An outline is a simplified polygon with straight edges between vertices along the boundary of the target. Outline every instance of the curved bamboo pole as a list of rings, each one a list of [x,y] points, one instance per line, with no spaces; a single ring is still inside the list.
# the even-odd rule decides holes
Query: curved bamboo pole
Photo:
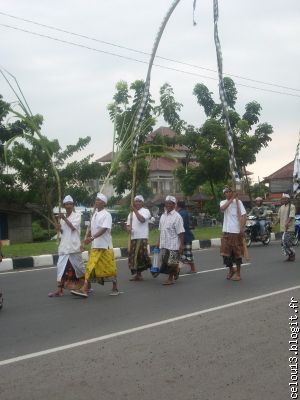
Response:
[[[181,0],[174,0],[168,10],[162,22],[157,34],[153,47],[149,62],[148,67],[143,93],[136,116],[134,120],[132,135],[133,140],[132,143],[133,159],[131,197],[131,207],[133,203],[136,192],[136,180],[137,162],[137,158],[139,143],[139,130],[142,117],[148,101],[149,95],[151,72],[153,64],[159,44],[165,28],[173,12]],[[132,223],[133,213],[131,210],[130,215],[130,229],[128,241],[128,249],[130,253],[131,247],[131,237]]]
[[[219,15],[218,4],[218,0],[213,0],[214,18],[214,38],[216,50],[218,68],[219,84],[219,93],[223,111],[225,118],[226,136],[228,145],[229,161],[230,170],[231,172],[234,190],[237,192],[241,190],[241,183],[237,167],[235,156],[233,140],[233,133],[230,122],[229,116],[228,105],[226,99],[226,95],[223,76],[223,66],[221,46],[218,33],[218,19]],[[240,227],[240,231],[242,232],[243,226],[239,201],[238,196],[236,199],[237,210]],[[249,256],[248,251],[246,244],[245,238],[243,235],[243,247],[244,253],[246,260],[249,260]]]

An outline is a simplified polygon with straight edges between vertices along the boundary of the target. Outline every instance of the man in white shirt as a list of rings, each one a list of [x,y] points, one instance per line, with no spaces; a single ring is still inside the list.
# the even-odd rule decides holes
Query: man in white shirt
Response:
[[[238,194],[228,187],[227,187],[222,191],[226,198],[227,199],[220,202],[220,209],[224,214],[223,229],[223,235],[221,239],[221,250],[220,252],[223,257],[224,264],[230,269],[227,275],[227,279],[230,279],[234,281],[240,281],[241,277],[241,273],[240,273],[242,261],[242,257],[244,254],[244,245],[243,240],[244,228],[246,220],[246,211],[242,202],[238,198]],[[236,269],[232,266],[236,263]]]
[[[59,297],[63,296],[63,289],[77,289],[81,287],[84,281],[85,269],[80,247],[81,247],[80,238],[80,228],[81,218],[80,214],[76,213],[74,209],[74,203],[73,198],[68,194],[63,201],[63,205],[66,211],[66,214],[61,213],[59,216],[60,222],[56,224],[57,232],[61,234],[60,242],[58,250],[59,257],[57,264],[57,274],[58,290],[48,294],[49,297]]]
[[[92,282],[96,282],[104,285],[104,282],[112,282],[112,291],[109,295],[119,295],[120,293],[117,287],[117,271],[112,242],[111,232],[112,224],[112,218],[110,213],[105,208],[107,201],[107,197],[101,193],[98,193],[95,201],[95,211],[91,221],[91,231],[88,238],[83,242],[87,244],[91,243],[91,249],[88,262],[86,268],[84,284],[80,290],[72,290],[71,293],[84,298],[88,297],[89,284]]]
[[[146,270],[151,267],[152,264],[148,252],[149,225],[149,221],[151,217],[150,211],[144,207],[144,198],[140,195],[136,195],[132,207],[132,212],[128,215],[127,224],[127,231],[131,236],[128,263],[129,268],[133,277],[129,280],[134,281],[143,281],[142,271]]]
[[[284,193],[282,195],[281,202],[282,204],[279,210],[278,215],[277,221],[274,223],[276,224],[280,222],[280,231],[282,235],[281,245],[283,254],[288,257],[286,261],[295,261],[295,251],[293,247],[293,243],[295,230],[295,214],[296,212],[295,205],[291,204],[290,194]]]
[[[160,218],[159,226],[160,234],[160,240],[157,246],[161,249],[162,264],[160,270],[161,273],[168,274],[168,278],[164,285],[172,285],[177,278],[178,280],[180,255],[182,254],[184,247],[184,231],[183,220],[180,214],[175,210],[176,204],[176,198],[173,196],[167,196],[165,202],[165,211]]]

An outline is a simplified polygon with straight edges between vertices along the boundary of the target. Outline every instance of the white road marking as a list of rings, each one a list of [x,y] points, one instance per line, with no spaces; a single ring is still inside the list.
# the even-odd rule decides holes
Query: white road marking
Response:
[[[227,267],[221,267],[217,268],[211,269],[200,271],[195,272],[197,273],[191,273],[181,274],[178,276],[182,277],[191,276],[199,274],[201,274],[205,273],[218,271],[227,269]],[[242,266],[247,266],[252,264],[250,263],[246,263],[242,264]]]
[[[168,319],[160,321],[113,333],[101,336],[94,338],[73,343],[70,344],[52,348],[37,352],[31,353],[0,361],[0,366],[8,365],[30,359],[50,354],[55,353],[90,344],[118,337],[152,328],[183,320],[186,319],[206,314],[212,312],[236,306],[258,300],[261,300],[273,296],[281,294],[298,289],[300,289],[300,285],[296,286],[269,293],[222,305],[191,313]]]
[[[22,273],[33,272],[46,270],[51,269],[53,269],[57,267],[55,266],[50,266],[52,267],[33,268],[21,270],[9,271],[5,272],[1,272],[0,276],[1,275],[15,274]]]
[[[9,271],[1,272],[0,275],[20,274],[27,272],[45,271],[49,269],[53,269],[57,267],[55,265],[52,267],[33,268],[27,269],[22,269],[13,271]],[[198,271],[194,274],[180,274],[180,276],[187,276],[199,274],[205,274],[206,272],[210,272],[219,271],[227,268],[225,267],[222,267],[218,268],[210,269],[202,271]],[[247,265],[251,265],[251,263],[246,263],[241,265],[243,266],[241,267],[246,267]],[[121,258],[122,259],[117,260],[117,261],[121,261],[126,260]],[[205,268],[205,266],[200,267],[203,268]]]

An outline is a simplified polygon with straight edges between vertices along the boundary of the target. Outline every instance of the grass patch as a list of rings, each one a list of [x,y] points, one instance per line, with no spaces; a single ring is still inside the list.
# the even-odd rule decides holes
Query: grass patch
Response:
[[[55,239],[54,241],[39,242],[29,243],[22,243],[14,244],[7,246],[3,246],[2,251],[3,249],[4,256],[9,258],[16,257],[23,257],[46,254],[57,254],[58,245]],[[202,240],[220,237],[221,235],[221,226],[214,227],[198,227],[192,231],[196,239]],[[128,237],[127,233],[123,230],[118,228],[113,230],[112,234],[113,242],[114,247],[127,247],[128,243]],[[156,245],[159,239],[159,232],[156,228],[150,231],[149,240],[150,245]]]

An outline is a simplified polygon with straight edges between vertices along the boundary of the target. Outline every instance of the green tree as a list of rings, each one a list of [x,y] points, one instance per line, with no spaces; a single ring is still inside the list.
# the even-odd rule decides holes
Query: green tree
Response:
[[[73,194],[76,203],[90,204],[96,189],[90,185],[91,180],[99,178],[101,174],[106,173],[106,167],[102,167],[99,163],[91,161],[92,154],[80,160],[70,161],[78,152],[86,148],[90,141],[90,137],[80,138],[75,145],[69,145],[63,150],[57,140],[50,140],[43,135],[39,141],[32,135],[31,126],[26,124],[26,119],[16,120],[12,123],[6,121],[10,116],[10,104],[3,101],[0,96],[0,139],[4,145],[17,136],[7,151],[7,165],[4,159],[3,146],[1,146],[0,161],[0,179],[1,183],[0,194],[2,201],[14,202],[23,206],[27,203],[35,203],[43,213],[50,217],[53,206],[57,204],[57,187],[53,173],[52,165],[49,158],[49,153],[55,167],[59,172],[62,190],[62,194]],[[37,126],[42,126],[42,117],[38,115],[34,117]]]
[[[116,92],[113,97],[113,102],[108,105],[109,115],[115,126],[115,144],[117,148],[118,161],[113,172],[113,184],[118,195],[122,195],[127,190],[131,190],[132,170],[132,150],[131,145],[132,141],[133,121],[143,94],[144,84],[143,80],[136,80],[129,87],[127,82],[121,81],[116,84]],[[148,101],[142,117],[141,128],[139,132],[139,147],[137,165],[137,191],[140,193],[145,193],[149,190],[147,188],[148,174],[148,160],[156,151],[154,145],[147,141],[147,137],[152,131],[156,121],[155,119],[153,102],[150,97]]]

